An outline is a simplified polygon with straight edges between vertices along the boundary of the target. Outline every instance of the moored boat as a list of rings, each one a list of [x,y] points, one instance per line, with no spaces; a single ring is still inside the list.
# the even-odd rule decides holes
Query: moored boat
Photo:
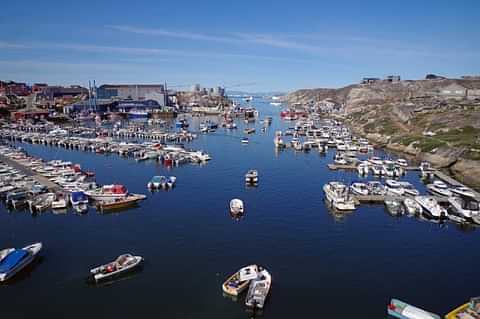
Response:
[[[470,302],[463,304],[451,311],[446,315],[445,314],[445,319],[463,319],[463,318],[467,319],[480,318],[480,297],[474,297],[476,298],[471,298]]]
[[[258,182],[258,171],[256,170],[251,169],[246,173],[245,178],[246,183],[253,184],[259,183]]]
[[[265,301],[268,296],[271,286],[272,282],[272,278],[270,274],[266,269],[261,269],[259,266],[259,271],[257,277],[251,281],[249,287],[245,301],[246,306],[260,309],[264,308]]]
[[[251,281],[252,280],[257,278],[257,274],[258,270],[257,265],[253,264],[242,268],[238,271],[229,277],[222,285],[222,290],[226,293],[230,295],[237,296],[246,289]]]
[[[36,243],[20,249],[8,249],[4,257],[0,259],[0,282],[5,281],[12,277],[24,268],[33,261],[42,248],[42,243]]]
[[[230,201],[230,212],[233,214],[242,214],[244,211],[244,205],[242,200],[238,199],[235,198]]]
[[[338,182],[330,182],[325,184],[323,188],[326,198],[327,202],[329,202],[335,209],[340,210],[346,210],[346,211],[355,209],[355,203],[353,199],[350,194],[348,187],[342,183]]]
[[[416,202],[422,206],[422,213],[428,217],[434,219],[438,219],[442,218],[446,216],[446,210],[440,206],[435,198],[431,196],[415,196],[414,198]]]
[[[429,184],[426,186],[429,192],[435,195],[441,196],[444,197],[448,197],[452,196],[452,192],[450,191],[448,186],[443,182],[438,180],[436,180],[431,184]]]

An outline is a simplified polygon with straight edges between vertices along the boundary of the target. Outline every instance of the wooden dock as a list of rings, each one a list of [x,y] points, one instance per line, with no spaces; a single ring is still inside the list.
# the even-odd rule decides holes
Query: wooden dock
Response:
[[[399,201],[403,201],[404,199],[408,197],[409,196],[402,196],[382,195],[354,195],[353,198],[354,196],[355,205],[357,206],[363,203],[367,203],[382,204],[387,198],[392,199]],[[447,198],[440,197],[438,196],[434,196],[438,203],[443,204],[448,202]],[[432,195],[427,195],[430,196]]]
[[[43,185],[47,187],[50,191],[55,192],[60,191],[62,190],[60,186],[52,182],[47,178],[43,176],[39,175],[34,172],[29,168],[5,156],[0,154],[0,161],[18,170],[23,173],[23,174],[31,177],[38,182]]]

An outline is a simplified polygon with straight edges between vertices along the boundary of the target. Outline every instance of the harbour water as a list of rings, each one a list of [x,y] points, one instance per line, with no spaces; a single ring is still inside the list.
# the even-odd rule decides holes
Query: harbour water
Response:
[[[333,151],[322,157],[317,151],[296,153],[292,149],[276,153],[273,143],[274,131],[291,126],[278,118],[279,108],[257,100],[260,117],[273,115],[273,123],[264,134],[260,132],[261,124],[247,124],[257,128],[248,145],[241,144],[245,123],[238,122],[238,129],[231,131],[220,128],[214,133],[202,135],[187,146],[208,152],[214,158],[205,165],[186,165],[168,170],[159,163],[152,161],[138,162],[134,160],[39,145],[19,144],[31,154],[46,159],[60,159],[80,163],[84,169],[95,171],[99,184],[118,183],[126,185],[131,192],[149,194],[139,207],[112,214],[98,214],[92,207],[86,215],[44,213],[34,218],[27,212],[9,212],[0,205],[0,247],[21,247],[32,242],[43,241],[42,258],[10,283],[0,286],[3,317],[25,318],[30,316],[84,318],[91,316],[109,318],[147,317],[178,318],[250,318],[253,314],[246,312],[242,295],[237,302],[222,295],[221,285],[226,277],[244,265],[255,263],[267,267],[273,277],[272,290],[263,313],[255,315],[265,318],[386,318],[386,304],[395,297],[442,315],[479,293],[475,278],[480,262],[476,249],[480,243],[480,229],[461,227],[451,223],[441,225],[406,217],[396,218],[389,215],[382,205],[362,205],[354,212],[341,216],[330,212],[323,201],[322,187],[327,181],[338,180],[348,183],[360,179],[355,172],[331,171],[326,166],[332,162]],[[109,285],[93,286],[84,282],[90,268],[109,261],[125,251],[142,255],[146,261],[142,270]],[[147,193],[146,184],[153,175],[177,175],[177,188],[167,192]],[[231,218],[227,204],[235,196],[245,202],[245,214],[239,221]],[[260,182],[257,188],[245,188],[243,175],[251,168],[258,169]],[[410,172],[404,177],[425,194],[425,189],[416,172]],[[197,128],[201,119],[195,118],[192,125]]]

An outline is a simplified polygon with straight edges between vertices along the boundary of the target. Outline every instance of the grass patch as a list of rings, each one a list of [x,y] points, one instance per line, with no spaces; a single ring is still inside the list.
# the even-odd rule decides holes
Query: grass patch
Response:
[[[447,145],[447,143],[443,141],[436,138],[423,138],[417,145],[422,151],[423,152],[430,152],[435,149]]]
[[[448,131],[449,132],[440,133],[435,137],[438,139],[447,142],[454,145],[463,146],[473,147],[479,143],[480,135],[480,128],[475,128],[471,126],[466,126],[461,128]]]
[[[418,141],[422,139],[422,137],[417,135],[406,135],[408,136],[404,136],[397,142],[400,144],[407,146],[416,141]]]

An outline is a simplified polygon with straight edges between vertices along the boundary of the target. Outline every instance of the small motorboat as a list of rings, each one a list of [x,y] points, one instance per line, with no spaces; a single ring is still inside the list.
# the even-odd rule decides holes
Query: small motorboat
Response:
[[[124,198],[110,199],[102,201],[97,202],[97,209],[101,211],[102,212],[108,210],[127,208],[133,206],[138,202],[141,200],[145,199],[146,197],[145,195],[141,195],[129,194],[128,196]]]
[[[378,181],[369,181],[368,183],[367,181],[367,186],[371,195],[385,195],[387,192],[386,188],[383,184]]]
[[[247,137],[243,137],[245,138],[242,138],[241,143],[244,144],[248,144],[249,143],[249,139]]]
[[[88,204],[88,198],[84,192],[77,190],[79,191],[75,191],[71,192],[70,197],[70,201],[73,207],[74,206],[82,204]]]
[[[351,211],[355,209],[355,202],[351,195],[347,186],[340,182],[330,182],[325,184],[323,188],[327,202],[334,208],[338,210],[345,211]]]
[[[368,175],[369,169],[369,165],[367,161],[362,161],[357,167],[358,174],[361,175]]]
[[[404,194],[404,190],[400,183],[401,182],[399,182],[395,180],[389,179],[385,182],[388,193],[395,195],[401,196]]]
[[[173,188],[176,184],[176,178],[175,176],[171,176],[166,179],[166,187],[171,188]]]
[[[123,254],[118,257],[115,261],[109,263],[95,268],[90,270],[90,273],[96,283],[103,280],[111,279],[118,276],[125,274],[133,270],[141,264],[144,259],[140,256],[134,256],[130,254]]]
[[[369,190],[366,184],[361,182],[355,182],[351,184],[350,188],[354,194],[361,195],[367,195],[369,194]]]
[[[444,197],[448,197],[452,196],[452,192],[450,191],[448,186],[443,182],[438,180],[436,180],[431,184],[429,184],[426,186],[428,191],[433,194],[436,195]]]
[[[436,199],[432,196],[415,196],[414,198],[416,202],[422,206],[422,213],[428,217],[433,219],[437,219],[444,218],[447,214],[446,210],[439,205]]]
[[[387,307],[388,314],[397,318],[404,319],[441,319],[440,316],[421,309],[396,299],[391,299],[390,303]]]
[[[385,173],[382,165],[372,165],[371,168],[373,174],[379,176],[384,175],[384,173]]]
[[[255,308],[263,309],[265,302],[270,290],[272,282],[272,278],[270,274],[266,269],[261,269],[259,266],[259,270],[257,278],[251,281],[249,287],[245,301],[246,306],[250,307]]]
[[[416,196],[420,195],[420,192],[416,189],[414,187],[410,182],[404,181],[399,182],[399,183],[402,188],[404,192],[404,195]]]
[[[42,243],[36,243],[20,249],[15,249],[9,248],[0,252],[0,282],[6,281],[24,268],[32,262],[35,258],[42,248]],[[3,254],[3,258],[1,257]]]
[[[394,216],[401,216],[403,213],[403,207],[401,201],[398,200],[393,198],[386,198],[384,201],[384,203],[389,213]]]
[[[230,212],[233,214],[242,214],[244,211],[244,205],[242,200],[238,199],[232,199],[230,202]]]
[[[449,196],[448,201],[450,205],[450,208],[449,212],[453,212],[457,215],[467,219],[471,221],[475,217],[480,215],[480,203],[479,201],[468,196],[455,196],[450,198]]]
[[[66,196],[62,193],[57,193],[56,192],[55,197],[51,204],[52,209],[64,209],[67,207],[68,203]]]
[[[153,176],[149,182],[148,181],[147,187],[150,189],[157,189],[161,187],[165,182],[165,176]]]
[[[408,197],[403,200],[403,203],[405,207],[406,212],[410,215],[419,215],[421,214],[423,210],[421,205],[413,199]]]
[[[474,318],[479,318],[480,316],[480,297],[474,297],[476,298],[471,298],[470,302],[464,304],[456,308],[450,312],[446,315],[445,314],[445,319],[454,319],[463,318],[467,319]]]
[[[254,184],[258,183],[258,171],[256,170],[251,169],[246,173],[245,178],[246,183],[250,184]]]
[[[258,266],[254,264],[242,268],[238,271],[232,275],[222,284],[222,288],[225,293],[233,296],[237,296],[247,288],[252,280],[257,278]]]
[[[453,196],[458,196],[475,198],[475,195],[472,189],[469,188],[464,186],[459,186],[457,187],[451,187],[450,190],[451,191]]]
[[[401,159],[397,159],[395,163],[399,166],[403,167],[405,167],[403,168],[408,167],[408,163],[405,159],[399,158]]]

